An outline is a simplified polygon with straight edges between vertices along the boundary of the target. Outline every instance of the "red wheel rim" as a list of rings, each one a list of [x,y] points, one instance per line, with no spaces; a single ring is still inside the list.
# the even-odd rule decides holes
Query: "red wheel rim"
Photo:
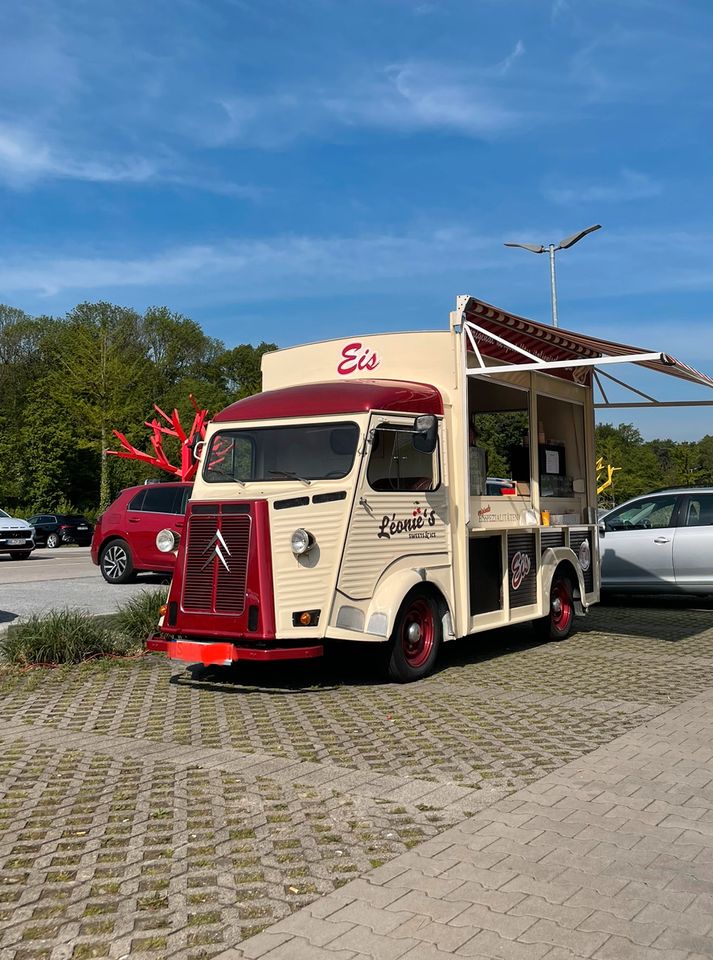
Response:
[[[430,603],[424,599],[417,599],[412,603],[403,616],[400,632],[400,642],[404,657],[408,665],[414,668],[420,667],[427,661],[433,647],[435,635],[435,627],[434,614]]]
[[[568,629],[573,616],[573,608],[572,601],[569,590],[564,582],[560,580],[553,584],[551,595],[551,614],[552,624],[555,630],[562,633]]]

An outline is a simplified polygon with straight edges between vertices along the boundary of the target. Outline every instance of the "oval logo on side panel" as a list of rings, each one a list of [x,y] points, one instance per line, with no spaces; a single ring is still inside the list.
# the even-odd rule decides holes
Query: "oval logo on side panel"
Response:
[[[589,540],[585,538],[580,545],[578,552],[578,557],[581,568],[583,572],[588,571],[591,565],[591,552]]]

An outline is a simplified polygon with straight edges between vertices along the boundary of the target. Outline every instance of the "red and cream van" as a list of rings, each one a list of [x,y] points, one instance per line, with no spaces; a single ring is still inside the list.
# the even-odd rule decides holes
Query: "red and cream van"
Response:
[[[358,641],[385,645],[390,676],[397,681],[417,680],[433,667],[441,642],[524,621],[533,621],[543,637],[562,640],[599,595],[594,442],[594,406],[648,406],[658,402],[633,386],[634,404],[608,399],[603,383],[628,386],[606,371],[610,364],[634,363],[713,388],[713,381],[664,354],[648,352],[523,319],[470,297],[459,297],[447,330],[344,338],[276,351],[263,356],[263,393],[229,405],[209,424],[183,530],[168,528],[157,537],[159,549],[177,552],[176,568],[158,632],[147,645],[185,662],[229,664],[242,660],[285,660],[320,656],[325,642]],[[513,478],[507,493],[488,493],[487,473]]]

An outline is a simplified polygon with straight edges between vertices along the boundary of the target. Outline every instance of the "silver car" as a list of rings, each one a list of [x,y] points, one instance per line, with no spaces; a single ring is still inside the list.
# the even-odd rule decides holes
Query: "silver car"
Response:
[[[602,590],[622,592],[643,592],[713,594],[713,487],[703,488],[675,488],[659,491],[633,499],[605,514],[599,521]]]

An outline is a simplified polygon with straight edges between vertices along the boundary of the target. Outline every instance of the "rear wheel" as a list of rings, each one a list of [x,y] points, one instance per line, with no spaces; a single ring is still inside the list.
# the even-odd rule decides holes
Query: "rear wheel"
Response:
[[[389,644],[389,659],[388,670],[390,678],[398,682],[407,682],[416,680],[428,674],[435,664],[442,639],[442,621],[440,605],[433,594],[421,588],[416,588],[406,598],[398,615]]]
[[[574,620],[574,605],[572,585],[569,578],[561,574],[556,573],[551,585],[550,596],[550,608],[547,616],[534,622],[533,626],[539,638],[546,641],[551,640],[557,641],[566,639],[572,631]]]
[[[105,580],[111,584],[117,584],[126,583],[134,577],[134,564],[129,546],[124,540],[118,539],[109,542],[102,550],[100,557],[100,570]]]

